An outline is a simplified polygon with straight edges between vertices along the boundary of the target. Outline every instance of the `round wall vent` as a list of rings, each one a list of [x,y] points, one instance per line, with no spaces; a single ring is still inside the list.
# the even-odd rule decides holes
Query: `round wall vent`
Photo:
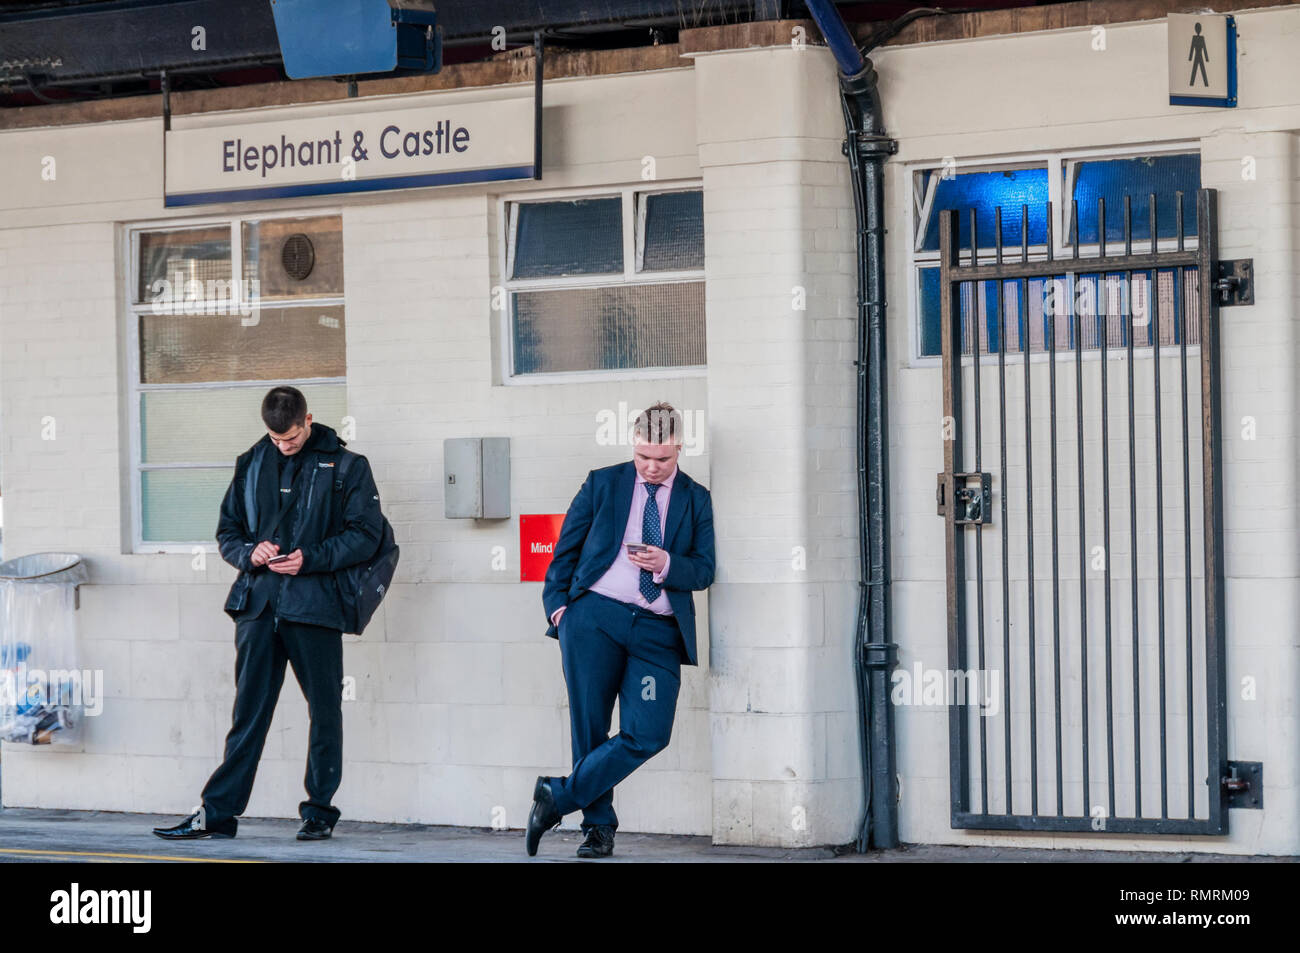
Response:
[[[281,255],[282,265],[286,273],[292,278],[299,281],[306,279],[313,270],[315,258],[313,245],[307,235],[300,233],[289,236],[284,242]]]

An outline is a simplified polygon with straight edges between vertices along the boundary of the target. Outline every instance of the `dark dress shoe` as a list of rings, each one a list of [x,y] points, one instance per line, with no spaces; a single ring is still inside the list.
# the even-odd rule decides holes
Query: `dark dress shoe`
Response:
[[[296,835],[298,840],[320,840],[329,839],[332,835],[332,826],[322,819],[315,817],[311,817],[303,820]]]
[[[615,830],[612,826],[604,825],[597,825],[589,830],[583,844],[577,848],[577,856],[581,858],[599,858],[608,857],[613,853]]]
[[[171,840],[182,840],[206,838],[232,838],[236,836],[237,821],[234,817],[215,822],[205,822],[200,820],[200,813],[196,811],[171,828],[154,828],[153,833],[161,838]]]
[[[528,856],[535,856],[541,836],[547,831],[559,825],[564,815],[557,809],[547,776],[539,776],[535,784],[534,797],[528,820],[526,831],[526,849]]]

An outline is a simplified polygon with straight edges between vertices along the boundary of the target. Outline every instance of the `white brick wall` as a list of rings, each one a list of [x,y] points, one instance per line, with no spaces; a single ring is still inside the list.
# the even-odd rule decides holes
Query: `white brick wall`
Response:
[[[357,421],[353,447],[369,456],[403,553],[397,582],[363,640],[347,639],[344,671],[355,680],[356,699],[345,704],[345,770],[337,804],[350,819],[477,825],[524,825],[536,774],[563,774],[570,763],[568,712],[557,643],[545,638],[540,583],[519,583],[517,514],[564,512],[589,469],[630,458],[630,448],[597,445],[597,412],[624,404],[633,411],[663,398],[688,411],[707,411],[704,377],[500,386],[498,314],[489,307],[497,272],[497,194],[462,188],[271,204],[283,208],[343,206],[350,415]],[[197,573],[189,555],[128,555],[122,549],[130,529],[120,505],[126,482],[122,285],[118,224],[160,218],[159,122],[129,123],[0,134],[0,149],[31,182],[19,189],[9,178],[0,205],[0,408],[4,415],[5,553],[68,549],[86,554],[91,570],[79,617],[85,663],[105,669],[106,710],[88,723],[83,751],[4,749],[5,804],[166,812],[188,810],[220,758],[233,698],[233,626],[220,609],[234,572],[213,554]],[[691,70],[564,83],[547,90],[547,188],[638,182],[642,156],[655,153],[661,179],[696,176]],[[624,829],[699,834],[710,830],[707,666],[685,671],[672,744],[616,793]],[[444,520],[442,441],[466,434],[511,437],[512,520]],[[249,814],[292,817],[300,800],[307,728],[306,707],[290,673],[265,749]],[[97,149],[104,175],[76,160],[59,164],[58,179],[39,192],[40,158]],[[681,468],[709,485],[708,443]],[[698,597],[701,657],[708,657],[707,595]],[[41,418],[55,417],[58,441],[41,441]],[[492,569],[497,546],[506,551],[506,571]]]
[[[854,425],[855,275],[852,229],[838,227],[852,211],[847,171],[838,149],[842,131],[829,56],[823,51],[789,49],[701,56],[697,59],[700,153],[704,168],[709,332],[709,387],[719,570],[712,592],[714,685],[712,707],[715,842],[796,845],[846,842],[855,832],[860,794],[856,723],[851,658],[857,572]]]
[[[702,177],[705,188],[708,378],[501,386],[501,328],[487,296],[498,275],[497,194],[477,187],[271,204],[267,208],[343,208],[346,271],[350,413],[358,421],[355,448],[370,455],[404,554],[397,585],[364,641],[348,640],[344,664],[357,689],[345,710],[345,776],[338,803],[348,818],[460,824],[524,823],[533,776],[567,767],[569,727],[557,645],[541,637],[540,585],[516,582],[517,523],[443,520],[440,488],[444,437],[482,434],[511,437],[513,513],[563,512],[588,469],[627,458],[628,449],[595,445],[595,412],[662,399],[707,413],[707,451],[683,465],[715,493],[718,581],[700,606],[702,666],[686,671],[672,745],[618,790],[623,829],[709,833],[720,843],[807,845],[851,840],[862,804],[851,650],[856,599],[853,215],[833,65],[825,50],[781,48],[702,55],[684,70],[568,81],[547,86],[546,188],[637,184],[647,155],[661,180]],[[1255,258],[1257,305],[1224,312],[1223,386],[1230,758],[1265,761],[1267,811],[1233,811],[1229,838],[1096,837],[955,831],[950,828],[946,711],[900,707],[897,722],[903,841],[1281,853],[1300,851],[1300,759],[1296,754],[1300,557],[1296,476],[1296,136],[1300,123],[1288,37],[1300,26],[1300,10],[1289,7],[1240,14],[1244,97],[1234,113],[1167,107],[1160,21],[1108,27],[1104,53],[1083,29],[876,50],[887,128],[900,144],[886,171],[894,630],[902,666],[947,667],[942,522],[934,515],[933,480],[942,463],[940,369],[911,363],[906,162],[971,161],[1029,151],[1199,141],[1204,184],[1220,189],[1221,256]],[[78,752],[5,750],[5,803],[141,811],[188,809],[219,755],[230,712],[231,624],[218,609],[233,573],[215,557],[197,572],[187,556],[124,554],[123,274],[118,224],[160,218],[160,124],[144,121],[0,134],[0,152],[17,172],[0,183],[0,409],[7,554],[68,547],[88,554],[92,572],[80,617],[86,662],[105,669],[109,706]],[[287,687],[269,739],[249,813],[289,816],[299,799],[306,740],[306,705]],[[60,156],[58,183],[39,183],[40,161]],[[60,439],[41,441],[40,420],[54,415]],[[1255,417],[1259,439],[1239,440],[1241,418]],[[505,547],[511,569],[492,570],[492,547]],[[1255,156],[1258,178],[1241,179],[1241,156]],[[1244,677],[1257,680],[1257,700],[1240,697]],[[1062,568],[1078,556],[1063,536]]]

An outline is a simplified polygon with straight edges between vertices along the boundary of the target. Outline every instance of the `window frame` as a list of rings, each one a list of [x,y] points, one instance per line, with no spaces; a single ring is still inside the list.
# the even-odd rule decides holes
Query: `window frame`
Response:
[[[342,225],[342,207],[328,207],[185,217],[128,223],[123,226],[123,254],[128,270],[123,292],[126,321],[127,397],[131,526],[131,554],[217,553],[220,549],[215,541],[147,541],[143,539],[142,473],[149,470],[169,470],[229,468],[235,461],[147,464],[142,461],[143,448],[139,422],[145,393],[187,390],[227,390],[241,387],[266,388],[282,383],[293,386],[341,384],[346,387],[347,377],[331,377],[147,384],[141,382],[139,318],[143,313],[155,313],[151,301],[136,302],[140,272],[140,238],[143,234],[191,230],[197,228],[229,225],[231,236],[231,307],[238,310],[243,303],[243,264],[242,231],[244,223],[284,219],[339,217]],[[315,307],[343,307],[346,320],[346,287],[343,295],[310,298],[297,301],[276,299],[269,305],[274,308]],[[170,306],[157,313],[175,313]]]
[[[1159,154],[1201,154],[1200,140],[1175,140],[1141,145],[1043,150],[959,161],[957,173],[994,171],[1046,167],[1051,215],[1048,223],[1051,234],[1053,256],[1059,261],[1073,258],[1074,249],[1063,229],[1068,218],[1063,201],[1072,173],[1081,161],[1130,158]],[[905,163],[903,167],[906,192],[906,231],[908,246],[907,288],[908,320],[908,367],[925,368],[942,367],[942,356],[921,354],[920,269],[937,266],[941,253],[920,251],[917,246],[924,237],[917,232],[920,220],[918,205],[925,211],[932,205],[938,180],[932,180],[926,194],[921,194],[918,173],[942,167],[942,161],[927,160]],[[1047,260],[1047,245],[1029,245],[1029,261]],[[1099,247],[1097,242],[1080,242],[1079,257],[1095,256]],[[1157,239],[1157,250],[1176,250],[1178,238]],[[1084,349],[1083,360],[1100,360],[1100,349]],[[1075,349],[1057,350],[1056,358],[1074,360]],[[1198,248],[1198,238],[1194,235],[1184,239],[1184,248],[1190,250]],[[1150,239],[1133,242],[1134,252],[1150,249]],[[1031,352],[1030,362],[1047,361],[1052,354]],[[1135,357],[1151,357],[1152,348],[1135,348]],[[995,251],[992,246],[980,246],[981,261],[986,251],[991,262]],[[983,363],[997,363],[997,352],[980,356]],[[1008,353],[1005,360],[1009,364],[1021,361],[1023,354]],[[1125,355],[1111,349],[1108,357],[1118,359]],[[1188,352],[1199,352],[1199,345],[1188,344]],[[1004,257],[1009,249],[1019,252],[1019,246],[1004,246]],[[972,360],[972,356],[963,354],[963,365]],[[1116,243],[1108,241],[1108,252],[1116,247]]]
[[[526,191],[502,194],[497,203],[499,285],[505,297],[499,320],[501,382],[505,386],[699,377],[707,375],[707,364],[658,367],[576,371],[556,371],[516,374],[513,363],[513,294],[521,291],[554,290],[652,284],[703,283],[706,269],[650,271],[637,270],[638,218],[644,218],[645,203],[637,201],[639,196],[661,193],[704,190],[700,179],[645,182],[610,186]],[[615,197],[621,198],[621,222],[623,246],[623,273],[513,279],[515,211],[520,204]]]

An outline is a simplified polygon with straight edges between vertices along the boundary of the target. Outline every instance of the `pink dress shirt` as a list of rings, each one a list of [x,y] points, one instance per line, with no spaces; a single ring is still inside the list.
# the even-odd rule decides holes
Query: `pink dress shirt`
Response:
[[[666,594],[662,589],[654,602],[647,602],[639,590],[640,567],[632,563],[624,546],[620,545],[619,552],[611,566],[589,589],[603,595],[664,615],[674,615]],[[622,543],[643,543],[642,532],[644,510],[649,497],[645,481],[638,472]],[[659,513],[661,537],[665,544],[659,548],[666,548],[666,519],[672,486],[678,471],[676,465],[672,472],[662,483],[655,497]],[[651,576],[656,585],[661,585],[669,570],[671,557],[666,554],[666,561],[662,572]],[[552,620],[556,625],[567,607],[563,606],[556,610]]]

